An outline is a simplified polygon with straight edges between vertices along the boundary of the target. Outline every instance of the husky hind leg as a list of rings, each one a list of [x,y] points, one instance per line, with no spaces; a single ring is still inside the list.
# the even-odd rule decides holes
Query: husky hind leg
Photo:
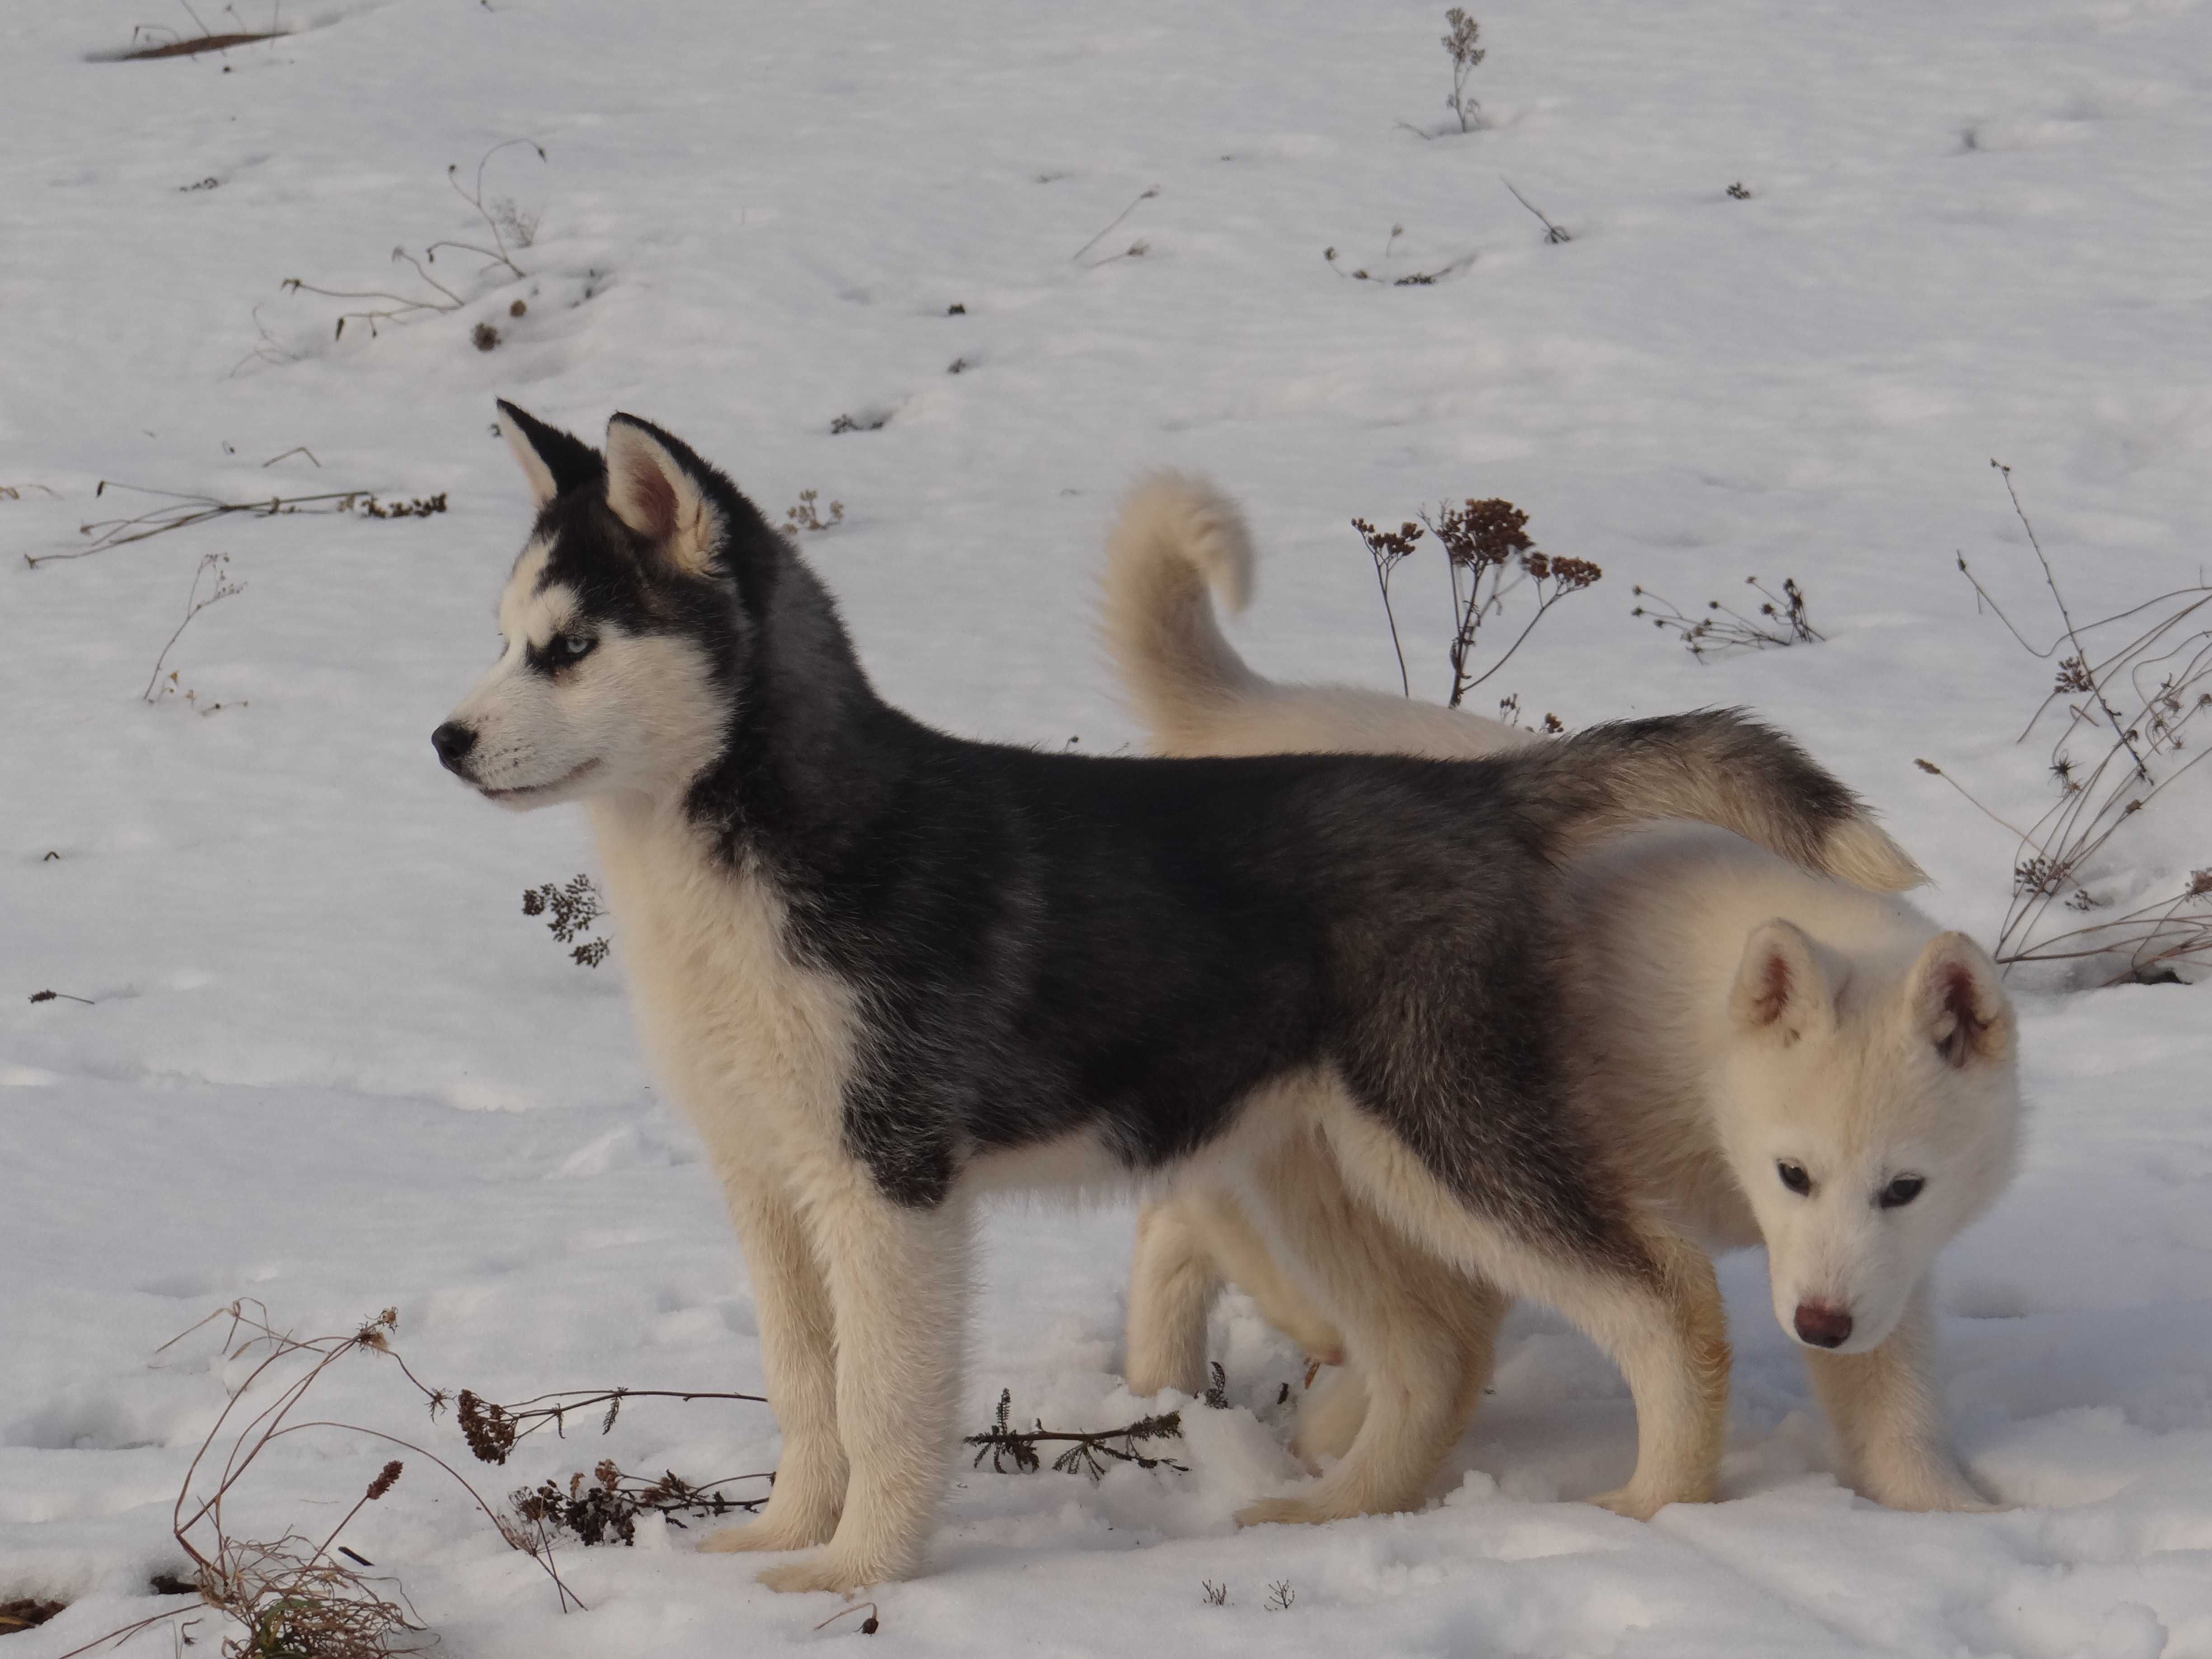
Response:
[[[918,1565],[950,1462],[966,1320],[973,1225],[968,1206],[956,1199],[933,1207],[904,1206],[884,1196],[857,1164],[825,1170],[806,1209],[835,1314],[836,1423],[849,1468],[843,1510],[825,1550],[767,1570],[759,1580],[777,1591],[848,1591],[909,1575]]]
[[[1146,1205],[1139,1213],[1126,1325],[1124,1378],[1132,1394],[1146,1396],[1170,1388],[1194,1397],[1207,1387],[1206,1345],[1208,1312],[1223,1280],[1191,1218],[1187,1194],[1182,1192]]]
[[[1316,1135],[1295,1135],[1261,1159],[1255,1170],[1255,1212],[1274,1238],[1279,1261],[1293,1261],[1320,1293],[1328,1316],[1340,1325],[1358,1377],[1340,1379],[1329,1398],[1352,1389],[1341,1413],[1310,1427],[1302,1419],[1297,1451],[1324,1449],[1309,1443],[1353,1428],[1339,1461],[1308,1492],[1249,1504],[1237,1514],[1238,1524],[1310,1523],[1418,1507],[1486,1381],[1503,1297],[1482,1286],[1471,1297],[1467,1281],[1440,1261],[1414,1249],[1347,1188],[1334,1161]]]
[[[768,1389],[783,1438],[783,1449],[769,1499],[758,1516],[746,1523],[718,1530],[702,1540],[702,1551],[793,1551],[827,1542],[834,1534],[844,1501],[848,1472],[836,1413],[835,1339],[830,1298],[811,1243],[789,1197],[754,1177],[731,1176],[726,1183],[754,1293]]]
[[[1943,1431],[1941,1409],[1929,1378],[1934,1333],[1928,1288],[1924,1282],[1914,1293],[1905,1315],[1887,1340],[1869,1353],[1846,1356],[1808,1347],[1804,1353],[1811,1382],[1832,1425],[1844,1462],[1845,1481],[1862,1494],[1891,1508],[1907,1510],[1997,1511],[2008,1506],[1987,1501],[1958,1469]]]
[[[1696,1246],[1648,1215],[1628,1209],[1611,1218],[1611,1237],[1602,1255],[1577,1251],[1522,1225],[1473,1211],[1446,1189],[1401,1139],[1346,1101],[1327,1119],[1330,1142],[1352,1187],[1422,1247],[1461,1269],[1560,1311],[1607,1352],[1623,1372],[1638,1410],[1638,1448],[1635,1472],[1626,1486],[1590,1500],[1633,1518],[1646,1519],[1669,1503],[1709,1501],[1713,1495],[1725,1431],[1730,1357],[1722,1304],[1710,1259]]]

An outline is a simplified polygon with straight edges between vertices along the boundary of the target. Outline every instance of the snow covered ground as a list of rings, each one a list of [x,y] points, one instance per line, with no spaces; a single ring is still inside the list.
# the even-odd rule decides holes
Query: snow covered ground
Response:
[[[0,9],[0,1593],[75,1604],[5,1653],[46,1659],[150,1611],[177,1480],[239,1371],[167,1337],[241,1293],[302,1331],[339,1330],[389,1304],[419,1374],[502,1399],[565,1386],[757,1388],[753,1310],[712,1182],[642,1074],[617,974],[574,966],[517,896],[588,866],[576,817],[493,813],[437,771],[427,734],[492,653],[491,599],[525,526],[523,484],[489,426],[495,394],[586,431],[624,407],[688,436],[778,515],[810,488],[845,516],[807,542],[890,696],[962,732],[1108,751],[1134,737],[1092,642],[1097,549],[1121,488],[1149,463],[1206,468],[1249,502],[1267,559],[1241,643],[1270,672],[1396,681],[1353,514],[1392,523],[1442,496],[1508,495],[1546,546],[1604,566],[1492,687],[1568,720],[1741,701],[1791,729],[1875,803],[1936,878],[1929,908],[1986,938],[2003,911],[2012,839],[1911,760],[1933,757],[2006,817],[2043,809],[2045,749],[2012,741],[2050,675],[1973,605],[1955,550],[2021,615],[2041,617],[2032,556],[1988,459],[2007,460],[2063,580],[2107,610],[2199,577],[2212,436],[2212,8],[2180,0],[1813,6],[1484,3],[1483,131],[1450,135],[1434,4],[781,6],[561,0],[284,0],[280,43],[151,63],[94,62],[144,24],[194,27],[169,0],[75,0]],[[888,1652],[1262,1652],[2212,1656],[2212,1008],[2201,985],[2026,998],[2031,1143],[2019,1185],[1944,1264],[1944,1390],[1967,1462],[2014,1510],[1980,1517],[1889,1514],[1842,1492],[1754,1258],[1725,1265],[1740,1357],[1725,1501],[1634,1524],[1569,1500],[1621,1479],[1633,1445],[1626,1394],[1596,1352],[1540,1310],[1515,1315],[1495,1391],[1429,1511],[1311,1530],[1231,1528],[1234,1507],[1292,1480],[1277,1398],[1297,1358],[1234,1307],[1217,1328],[1232,1407],[1186,1411],[1188,1473],[960,1474],[922,1579],[878,1595]],[[415,1465],[344,1538],[401,1582],[452,1655],[710,1654],[862,1638],[676,1534],[566,1556],[581,1614]],[[1116,1374],[1129,1215],[1030,1206],[991,1218],[968,1408],[1097,1427],[1137,1414]],[[774,1427],[758,1406],[637,1402],[608,1439],[532,1440],[488,1492],[617,1459],[701,1479],[772,1466]],[[341,302],[278,285],[429,293],[389,250],[484,234],[444,175],[514,137],[485,179],[538,226],[515,280],[452,249],[429,268],[465,305],[333,337]],[[244,498],[357,489],[450,500],[442,517],[228,519],[70,562],[82,523],[156,505],[100,481]],[[1637,582],[1694,606],[1797,577],[1828,643],[1701,664],[1628,613]],[[335,1522],[385,1454],[338,1435],[273,1458],[238,1516],[271,1529]],[[2201,790],[2115,844],[2108,878],[2159,889],[2212,858]],[[334,1372],[319,1409],[459,1446],[380,1364]],[[1419,691],[1442,690],[1441,575],[1424,562],[1398,580]],[[204,553],[246,588],[195,619],[167,655],[175,695],[139,701]],[[1553,246],[1501,175],[1572,234]]]

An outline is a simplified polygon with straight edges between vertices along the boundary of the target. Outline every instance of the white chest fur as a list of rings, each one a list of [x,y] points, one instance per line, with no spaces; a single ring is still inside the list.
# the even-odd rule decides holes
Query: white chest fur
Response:
[[[657,1073],[688,1110],[725,1178],[764,1159],[787,1165],[836,1152],[839,1141],[843,1083],[853,1067],[858,1025],[852,988],[793,960],[786,904],[764,878],[724,866],[679,814],[624,798],[592,802],[592,817],[640,1031]]]

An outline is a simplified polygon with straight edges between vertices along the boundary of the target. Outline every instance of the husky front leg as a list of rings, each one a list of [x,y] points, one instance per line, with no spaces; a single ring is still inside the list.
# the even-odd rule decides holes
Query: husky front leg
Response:
[[[830,1297],[818,1263],[791,1197],[756,1176],[728,1176],[726,1184],[753,1290],[770,1403],[782,1433],[783,1448],[769,1500],[755,1520],[710,1534],[699,1547],[707,1551],[787,1551],[827,1542],[837,1526],[847,1485],[847,1465],[836,1422],[834,1328]]]
[[[848,1591],[910,1575],[920,1562],[948,1467],[963,1346],[971,1238],[969,1208],[956,1200],[932,1207],[901,1206],[882,1194],[860,1164],[846,1164],[828,1172],[809,1206],[807,1219],[827,1280],[836,1329],[836,1414],[848,1471],[842,1515],[826,1549],[813,1556],[763,1571],[760,1581],[777,1591]]]
[[[1949,1450],[1931,1377],[1935,1323],[1924,1279],[1893,1331],[1881,1345],[1864,1354],[1845,1355],[1808,1348],[1804,1355],[1814,1389],[1829,1418],[1844,1462],[1845,1481],[1862,1494],[1891,1508],[1908,1510],[1995,1511],[2008,1506],[1990,1503],[1966,1480]]]

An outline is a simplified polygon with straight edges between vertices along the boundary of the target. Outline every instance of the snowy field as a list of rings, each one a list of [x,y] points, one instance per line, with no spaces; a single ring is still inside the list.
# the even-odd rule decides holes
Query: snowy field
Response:
[[[524,483],[489,426],[495,394],[586,433],[625,408],[688,437],[779,518],[810,489],[843,520],[805,539],[889,696],[959,732],[1106,751],[1135,740],[1093,639],[1098,548],[1121,490],[1147,464],[1204,468],[1249,502],[1267,560],[1238,642],[1269,673],[1397,682],[1355,514],[1392,524],[1443,497],[1510,496],[1543,545],[1603,566],[1489,688],[1577,726],[1613,715],[1741,702],[1791,730],[1873,802],[1936,878],[1925,904],[1986,939],[2006,907],[2014,839],[1912,760],[1927,756],[2014,819],[2049,803],[2048,743],[2014,742],[2051,675],[1976,606],[1958,551],[2033,635],[2050,633],[2033,556],[1989,459],[2005,459],[2068,591],[2101,613],[2200,577],[2212,515],[2212,7],[2177,0],[1824,7],[1483,0],[1482,131],[1455,131],[1438,4],[757,5],[574,0],[283,0],[284,40],[221,53],[116,63],[139,24],[196,29],[172,0],[0,7],[0,1597],[72,1603],[0,1656],[47,1659],[153,1611],[178,1480],[241,1369],[175,1332],[240,1294],[305,1334],[399,1310],[398,1348],[426,1381],[507,1400],[570,1386],[757,1389],[754,1310],[713,1182],[642,1071],[613,961],[579,968],[518,897],[589,867],[580,817],[493,812],[437,769],[428,734],[493,653],[492,599],[526,525]],[[562,1557],[576,1613],[421,1459],[342,1539],[399,1580],[449,1656],[717,1655],[872,1639],[872,1653],[1954,1655],[2136,1659],[2212,1655],[2212,1019],[2204,987],[2020,988],[2032,1127],[2019,1183],[1942,1264],[1943,1390],[1965,1460],[2005,1514],[1896,1515],[1843,1491],[1755,1257],[1723,1265],[1739,1356],[1724,1500],[1636,1524],[1572,1501],[1624,1478],[1634,1441],[1626,1391],[1596,1352],[1540,1310],[1515,1314],[1491,1398],[1427,1511],[1312,1529],[1233,1529],[1232,1510],[1299,1478],[1282,1448],[1299,1358],[1235,1302],[1216,1323],[1231,1408],[1185,1410],[1187,1473],[957,1474],[922,1579],[881,1589],[877,1636],[672,1531]],[[991,1216],[965,1413],[1105,1427],[1139,1413],[1117,1374],[1130,1213],[1034,1206]],[[381,1361],[358,1358],[323,1383],[313,1412],[425,1437],[493,1495],[595,1462],[703,1479],[773,1467],[774,1425],[758,1405],[636,1401],[604,1442],[582,1427],[481,1469]],[[1629,612],[1639,582],[1687,606],[1795,576],[1827,642],[1701,663]],[[449,501],[439,517],[234,516],[64,562],[82,524],[160,506],[112,483],[240,500],[357,489]],[[270,1454],[231,1517],[251,1534],[333,1526],[386,1454],[337,1433]],[[279,284],[441,297],[389,252],[487,233],[446,173],[487,164],[522,276],[449,248],[429,267],[459,305],[334,333],[347,302]],[[2212,860],[2203,790],[2177,793],[2110,850],[2105,882],[2159,892]],[[1442,569],[1432,551],[1398,579],[1417,694],[1443,689]],[[245,588],[195,618],[141,696],[205,554]],[[1572,235],[1553,245],[1504,178]]]

